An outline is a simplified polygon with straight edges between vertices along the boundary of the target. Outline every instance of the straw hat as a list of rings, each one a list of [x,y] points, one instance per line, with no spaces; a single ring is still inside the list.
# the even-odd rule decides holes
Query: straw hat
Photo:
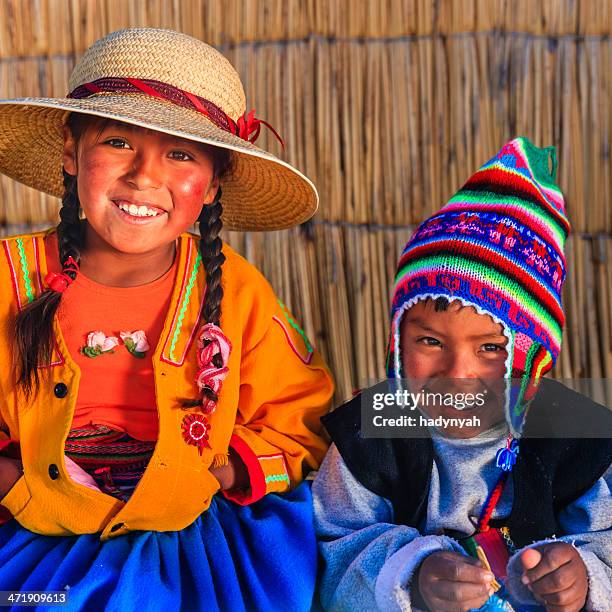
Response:
[[[69,80],[69,94],[63,98],[28,98],[0,100],[0,172],[41,191],[61,198],[63,191],[61,152],[63,147],[62,127],[70,111],[110,118],[188,139],[229,149],[235,153],[235,169],[223,181],[224,227],[236,230],[268,230],[285,228],[307,221],[315,212],[318,205],[317,191],[311,181],[287,163],[259,148],[252,143],[265,123],[246,112],[245,95],[238,73],[224,56],[204,42],[176,31],[148,28],[133,28],[114,32],[99,40],[88,49],[74,69]]]

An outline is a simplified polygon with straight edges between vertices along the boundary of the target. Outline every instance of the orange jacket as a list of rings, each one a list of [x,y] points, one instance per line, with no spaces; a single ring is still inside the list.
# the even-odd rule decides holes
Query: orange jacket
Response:
[[[329,410],[334,386],[327,367],[259,271],[224,244],[222,329],[232,343],[228,374],[223,384],[216,412],[210,416],[209,449],[203,449],[201,457],[196,446],[186,444],[182,436],[183,400],[199,396],[194,377],[197,369],[195,331],[205,287],[205,275],[199,256],[197,238],[187,233],[180,237],[177,278],[162,334],[153,358],[160,437],[146,471],[128,503],[74,482],[67,474],[63,460],[63,447],[73,419],[81,371],[69,355],[57,321],[53,324],[57,346],[50,366],[40,370],[43,380],[38,396],[26,403],[21,390],[15,387],[12,360],[12,327],[16,312],[40,292],[47,270],[43,241],[45,232],[3,239],[0,257],[0,390],[0,438],[20,441],[24,474],[1,501],[27,530],[48,535],[65,535],[100,532],[103,540],[134,530],[179,530],[191,524],[209,505],[220,484],[208,470],[215,455],[227,453],[230,445],[240,454],[249,471],[251,492],[248,498],[225,494],[239,503],[252,503],[267,493],[284,491],[302,481],[305,472],[318,466],[328,447],[321,434],[320,417]]]

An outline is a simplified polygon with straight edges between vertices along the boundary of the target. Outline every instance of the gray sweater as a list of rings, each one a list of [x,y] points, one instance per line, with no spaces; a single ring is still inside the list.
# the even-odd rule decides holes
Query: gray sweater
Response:
[[[391,502],[369,491],[354,478],[334,445],[330,449],[313,484],[315,523],[323,565],[319,591],[322,605],[327,610],[382,610],[386,611],[411,610],[410,581],[415,571],[427,555],[437,551],[453,551],[466,554],[456,540],[440,533],[451,531],[459,537],[473,534],[482,507],[500,472],[495,465],[495,451],[505,443],[506,428],[467,440],[450,440],[434,435],[434,459],[426,520],[419,530],[395,523]],[[564,532],[572,535],[558,538],[576,546],[587,568],[589,583],[587,611],[610,612],[612,603],[612,468],[593,487],[560,514],[559,520]],[[537,605],[530,592],[521,582],[522,567],[518,550],[509,560],[507,587],[519,603]],[[508,517],[512,506],[512,485],[509,479],[493,515],[494,519]],[[548,541],[533,542],[529,547],[540,545]]]

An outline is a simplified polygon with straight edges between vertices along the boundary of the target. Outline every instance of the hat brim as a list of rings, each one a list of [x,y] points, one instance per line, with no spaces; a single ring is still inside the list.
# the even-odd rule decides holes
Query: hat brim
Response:
[[[318,195],[314,184],[295,168],[253,144],[219,128],[201,114],[166,101],[139,94],[103,95],[82,99],[60,98],[28,98],[0,100],[0,172],[29,186],[56,197],[62,197],[63,191],[62,161],[63,139],[62,128],[70,112],[75,112],[112,119],[234,151],[235,162],[231,173],[223,179],[223,224],[229,230],[254,231],[285,229],[307,221],[314,215],[318,207]]]

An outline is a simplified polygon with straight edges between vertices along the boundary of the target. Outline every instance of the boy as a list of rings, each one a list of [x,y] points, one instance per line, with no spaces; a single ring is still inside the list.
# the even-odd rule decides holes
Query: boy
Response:
[[[481,403],[465,408],[436,400],[420,413],[451,424],[447,428],[420,427],[420,434],[400,439],[369,438],[362,433],[359,397],[322,419],[334,442],[313,485],[316,527],[323,559],[320,586],[321,604],[328,610],[399,610],[544,609],[549,611],[608,610],[612,595],[612,471],[612,446],[609,438],[586,439],[595,421],[609,432],[610,414],[603,407],[553,381],[541,379],[558,357],[564,316],[561,305],[561,289],[565,275],[564,242],[569,231],[562,195],[554,182],[556,171],[554,149],[538,149],[521,137],[506,144],[497,155],[480,169],[439,213],[424,222],[409,241],[400,259],[394,292],[387,370],[390,383],[402,384],[404,378],[411,390],[441,398],[444,392],[480,394]],[[578,422],[571,437],[542,439],[542,431],[553,432],[556,422],[572,420]]]

